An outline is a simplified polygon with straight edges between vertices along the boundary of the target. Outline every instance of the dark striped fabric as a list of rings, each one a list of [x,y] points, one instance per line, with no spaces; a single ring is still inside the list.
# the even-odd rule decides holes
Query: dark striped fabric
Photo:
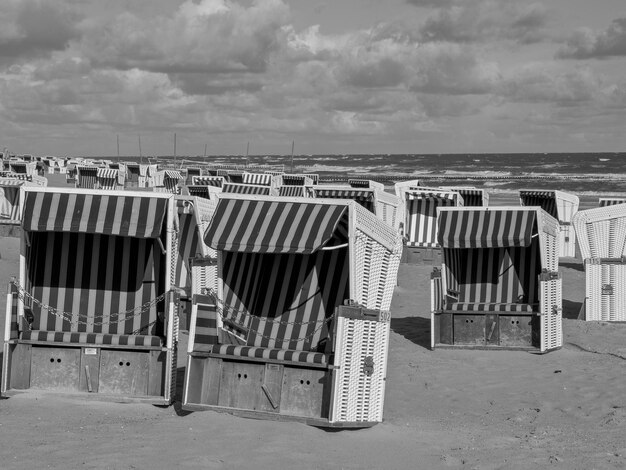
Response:
[[[244,313],[249,316],[247,345],[271,348],[312,351],[321,350],[328,335],[328,326],[325,321],[349,296],[349,276],[348,247],[329,251],[321,251],[311,255],[291,254],[286,255],[239,253],[224,252],[223,257],[223,299],[225,307],[225,317],[230,318]]]
[[[447,192],[434,192],[412,191],[406,193],[405,226],[405,234],[407,246],[416,247],[437,247],[437,207],[447,207],[456,206],[457,202],[455,193]]]
[[[206,199],[211,199],[210,192],[208,188],[208,186],[194,185],[189,185],[191,186],[187,186],[187,188],[189,195],[194,196],[200,197]]]
[[[164,342],[163,338],[157,336],[114,334],[81,333],[75,332],[63,332],[47,331],[27,330],[22,333],[22,340],[26,341],[41,342],[74,343],[99,345],[132,346],[157,347],[163,346]]]
[[[315,194],[311,186],[280,186],[278,189],[279,196],[284,197],[301,197],[314,198]]]
[[[115,179],[116,181],[118,174],[118,170],[114,169],[106,168],[98,168],[97,171],[97,177],[103,179]]]
[[[370,186],[370,182],[369,180],[361,179],[349,179],[348,182],[349,185],[354,188],[369,188]]]
[[[239,357],[265,359],[295,362],[313,364],[325,365],[329,363],[329,356],[323,353],[317,352],[309,352],[279,349],[273,349],[247,346],[225,345],[213,345],[210,352],[216,354]]]
[[[485,206],[483,198],[483,191],[479,189],[463,188],[452,188],[452,190],[459,193],[463,198],[464,203],[464,207],[481,207]]]
[[[554,191],[525,191],[523,190],[519,192],[520,195],[521,205],[530,207],[535,206],[541,207],[545,211],[559,221],[556,195]]]
[[[600,198],[599,201],[599,207],[604,207],[619,204],[626,204],[626,198]]]
[[[292,202],[234,199],[221,199],[218,203],[215,214],[205,234],[205,243],[216,250],[268,253],[312,253],[330,242],[347,213],[347,205],[316,204],[311,202]]]
[[[442,246],[448,248],[487,248],[525,246],[530,246],[533,235],[537,234],[536,215],[534,210],[496,210],[451,210],[441,211],[438,221],[438,243]]]
[[[201,351],[208,352],[212,351],[212,345],[217,344],[218,340],[217,313],[215,305],[196,299],[195,303],[197,307],[197,313],[196,318],[193,351]]]
[[[506,303],[467,303],[454,302],[447,304],[446,309],[450,311],[473,312],[518,312],[522,313],[527,312],[533,312],[533,306],[528,304]]]
[[[288,186],[297,186],[310,185],[317,184],[317,181],[312,179],[309,175],[301,175],[287,174],[283,174],[282,177],[283,185]]]
[[[71,314],[71,321],[67,321],[34,303],[31,307],[34,317],[32,329],[50,332],[65,332],[162,336],[162,323],[158,318],[164,314],[165,302],[160,302],[140,314],[126,317],[117,313],[140,307],[158,297],[165,289],[165,273],[167,256],[162,253],[160,245],[156,239],[125,237],[84,233],[50,232],[30,232],[30,245],[26,251],[26,289],[36,299],[44,304]]]
[[[207,186],[222,187],[224,183],[224,178],[221,176],[192,176],[192,184],[200,186],[200,185]]]
[[[322,187],[316,187],[314,190],[316,198],[345,199],[353,200],[366,209],[371,212],[375,212],[374,201],[374,192],[371,190],[343,189],[325,189]]]
[[[266,186],[270,186],[272,183],[272,179],[273,179],[272,175],[266,174],[244,173],[241,181],[245,184],[249,184]]]
[[[238,194],[265,195],[270,195],[272,189],[268,186],[264,186],[248,184],[228,183],[224,183],[221,190],[225,193]]]
[[[160,235],[165,217],[168,198],[104,195],[94,194],[44,192],[27,191],[25,199],[25,213],[30,214],[23,222],[23,230],[32,231],[78,232],[143,238],[156,238]]]
[[[0,219],[16,221],[20,220],[19,205],[20,186],[24,184],[23,180],[4,178],[0,179]]]
[[[500,304],[514,304],[535,305],[539,300],[538,277],[541,270],[541,264],[538,239],[528,247],[486,248],[473,248],[467,249],[447,248],[443,249],[448,301],[446,308],[451,310],[514,311],[528,311],[528,307],[510,307]],[[491,308],[487,304],[495,304]]]
[[[194,211],[184,211],[183,207],[179,206],[178,211],[179,224],[178,239],[177,263],[176,264],[174,285],[183,289],[191,287],[191,267],[190,258],[194,258],[198,255],[203,255],[202,244],[202,234],[200,233],[196,215]],[[178,202],[184,202],[179,200]]]
[[[77,172],[77,187],[88,189],[94,189],[98,187],[98,167],[93,167],[79,166]]]

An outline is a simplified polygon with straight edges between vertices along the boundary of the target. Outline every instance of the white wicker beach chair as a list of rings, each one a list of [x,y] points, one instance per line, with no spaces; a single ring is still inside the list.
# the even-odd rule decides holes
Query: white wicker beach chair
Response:
[[[183,409],[223,411],[243,416],[276,420],[294,420],[325,427],[368,427],[382,420],[390,320],[389,310],[400,258],[401,240],[398,233],[353,201],[222,195],[204,240],[218,252],[218,292],[193,282],[195,290],[183,399]]]
[[[173,287],[177,255],[173,249],[176,237],[176,210],[173,195],[148,192],[114,191],[22,187],[24,213],[20,257],[20,275],[10,286],[7,304],[1,392],[6,397],[22,391],[35,389],[109,400],[140,401],[157,404],[169,404],[174,397],[177,346],[176,297]]]
[[[558,270],[558,222],[539,207],[495,207],[491,208],[439,208],[439,242],[443,249],[442,270],[436,269],[431,277],[431,347],[506,349],[521,349],[545,352],[562,346],[562,297],[561,276]]]
[[[619,321],[626,321],[626,204],[616,204],[603,207],[581,211],[574,215],[573,223],[578,239],[579,247],[584,263],[586,275],[586,296],[584,306],[586,320]]]
[[[464,205],[464,200],[459,192],[437,188],[429,188],[415,185],[410,181],[395,184],[396,193],[400,195],[400,199],[402,206],[403,231],[405,243],[402,262],[412,264],[421,264],[437,266],[441,263],[441,249],[437,240],[437,208],[442,207],[459,207]]]
[[[579,203],[579,198],[575,195],[563,191],[553,190],[528,190],[524,189],[519,191],[520,202],[522,206],[535,206],[540,207],[553,217],[559,221],[560,237],[560,248],[559,257],[576,257],[576,248],[575,233],[571,225],[573,215],[578,211]]]

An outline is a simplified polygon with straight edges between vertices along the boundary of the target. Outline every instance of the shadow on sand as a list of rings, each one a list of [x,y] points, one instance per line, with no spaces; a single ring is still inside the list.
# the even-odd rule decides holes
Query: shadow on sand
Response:
[[[563,312],[562,310],[562,317],[566,319],[578,319],[583,302],[579,302],[571,301],[563,298],[562,303]]]
[[[430,319],[419,317],[406,317],[402,318],[391,318],[391,330],[401,335],[410,341],[426,349],[430,349],[431,340],[430,327]]]

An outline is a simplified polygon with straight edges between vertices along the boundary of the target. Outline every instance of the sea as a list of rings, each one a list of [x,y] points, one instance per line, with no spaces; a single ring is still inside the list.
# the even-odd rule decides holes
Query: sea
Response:
[[[396,181],[417,179],[422,186],[472,186],[485,188],[492,192],[509,192],[521,189],[555,189],[572,192],[579,195],[626,196],[626,152],[605,153],[515,153],[471,154],[385,154],[317,155],[258,155],[250,156],[232,155],[206,156],[161,156],[150,160],[181,167],[207,164],[266,165],[283,167],[286,172],[301,173],[318,173],[323,180],[340,182],[349,178],[359,178],[376,180],[391,185]],[[140,161],[139,157],[118,157],[122,160]],[[147,161],[148,157],[143,157],[143,162]]]

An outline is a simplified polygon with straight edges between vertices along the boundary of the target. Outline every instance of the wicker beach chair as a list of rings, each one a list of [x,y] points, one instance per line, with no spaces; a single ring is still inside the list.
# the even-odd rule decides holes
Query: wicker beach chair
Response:
[[[98,174],[99,168],[95,166],[89,166],[81,165],[77,167],[75,183],[75,188],[92,189],[99,189]]]
[[[446,186],[441,186],[441,190],[442,189],[458,192],[463,198],[464,203],[464,207],[487,207],[489,204],[489,193],[485,189],[472,187]]]
[[[218,290],[204,289],[195,291],[182,408],[190,410],[216,410],[249,417],[277,420],[295,420],[318,426],[355,427],[370,426],[382,420],[390,319],[389,310],[400,258],[401,239],[398,233],[353,201],[222,195],[205,236],[206,243],[218,251]]]
[[[319,185],[312,187],[316,198],[337,199],[348,199],[353,200],[369,211],[373,213],[381,220],[399,232],[401,232],[402,226],[402,205],[399,199],[392,194],[385,192],[384,185],[370,180],[365,180],[349,179],[349,186],[335,185]]]
[[[176,209],[173,195],[148,192],[114,191],[50,188],[23,188],[24,217],[22,224],[19,278],[11,283],[8,298],[2,376],[2,394],[9,396],[24,390],[36,389],[95,398],[170,404],[175,387],[177,324],[175,320],[176,296],[172,286],[177,256],[174,247],[176,236]]]
[[[558,271],[558,221],[539,208],[495,207],[491,208],[438,208],[438,238],[443,250],[442,270],[435,269],[431,277],[431,347],[440,347],[535,350],[545,352],[562,346],[562,325],[561,275]]]
[[[581,211],[574,215],[573,223],[578,239],[579,247],[584,263],[586,275],[586,297],[583,305],[586,320],[617,321],[626,321],[626,204],[616,204],[603,207]]]
[[[578,211],[579,202],[579,198],[575,195],[563,191],[553,190],[519,190],[520,202],[522,206],[535,206],[542,207],[546,212],[559,221],[560,235],[560,248],[559,257],[576,257],[576,248],[575,233],[571,225],[573,215]]]
[[[405,242],[403,253],[402,262],[410,264],[431,265],[436,266],[441,264],[441,248],[437,240],[437,208],[442,207],[457,207],[464,206],[464,200],[459,192],[437,188],[430,188],[412,185],[410,181],[395,184],[396,193],[400,195],[402,206],[403,231]]]

